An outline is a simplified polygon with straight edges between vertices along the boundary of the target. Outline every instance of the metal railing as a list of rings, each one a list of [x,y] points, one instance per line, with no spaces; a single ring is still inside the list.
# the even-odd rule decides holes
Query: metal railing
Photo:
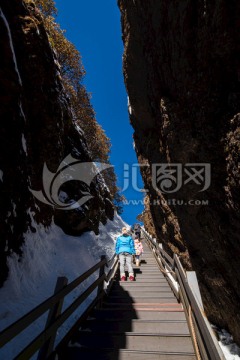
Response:
[[[162,244],[157,242],[158,241],[142,228],[142,231],[147,242],[155,257],[160,269],[166,277],[166,278],[176,297],[183,305],[190,331],[192,337],[197,359],[208,360],[224,360],[225,357],[218,343],[217,339],[205,314],[202,301],[197,279],[195,271],[185,271],[178,256],[174,254],[173,258],[163,250]]]
[[[118,258],[114,255],[111,260],[107,261],[106,256],[101,256],[101,260],[97,264],[67,285],[68,281],[66,277],[62,277],[58,278],[54,294],[31,311],[9,326],[0,333],[0,349],[17,336],[45,313],[49,311],[45,329],[29,344],[13,359],[24,360],[30,359],[39,349],[38,360],[45,360],[53,357],[54,353],[60,350],[70,339],[74,332],[87,317],[90,311],[96,306],[101,306],[101,302],[104,295],[109,292],[111,286],[118,267]],[[97,294],[90,304],[67,334],[63,338],[58,345],[54,349],[54,344],[57,332],[59,328],[88,297],[92,294],[95,289],[97,289]],[[62,307],[65,296],[67,295],[97,271],[99,271],[97,279],[86,289],[62,312]],[[108,267],[107,275],[105,272]]]

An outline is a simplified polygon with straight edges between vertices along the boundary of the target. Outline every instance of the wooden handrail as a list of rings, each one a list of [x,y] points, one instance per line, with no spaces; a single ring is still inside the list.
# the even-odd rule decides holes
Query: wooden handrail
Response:
[[[160,246],[158,247],[151,237],[142,229],[143,232],[151,248],[155,250],[161,261],[165,266],[170,273],[169,269],[174,269],[174,277],[177,281],[180,289],[180,294],[186,315],[189,323],[189,316],[188,312],[190,308],[193,313],[194,318],[193,320],[196,327],[196,334],[197,340],[201,354],[203,360],[223,360],[224,356],[215,336],[209,323],[204,312],[204,309],[200,309],[199,303],[190,287],[185,272],[179,258],[175,253],[172,259]],[[171,264],[169,266],[167,262]]]
[[[69,342],[73,335],[85,320],[92,309],[96,306],[98,302],[99,301],[96,297],[93,301],[84,312],[64,337],[59,343],[56,347],[55,352],[57,353],[61,352],[61,349],[65,347],[68,342]],[[110,259],[106,265],[106,266],[111,267],[110,268],[107,274],[105,274],[105,282],[109,284],[107,289],[103,290],[102,294],[99,295],[99,297],[105,296],[105,294],[109,292],[117,269],[118,267],[118,259],[116,255],[117,254],[114,254],[111,259]]]
[[[22,317],[14,323],[9,326],[0,333],[0,347],[1,347],[11,340],[30,325],[34,321],[37,319],[51,307],[68,294],[81,283],[102,266],[106,264],[106,260],[99,262],[90,269],[76,279],[72,281],[69,285],[60,291],[55,295],[52,296]]]
[[[187,296],[189,304],[190,304],[196,319],[198,326],[199,331],[202,335],[202,337],[205,343],[209,356],[211,360],[216,360],[220,359],[221,354],[217,350],[216,352],[216,347],[218,347],[217,340],[216,340],[211,327],[207,319],[203,308],[201,309],[198,302],[193,293],[189,285],[185,274],[180,261],[177,255],[173,255],[177,264],[178,271],[178,275],[181,279],[183,285]]]
[[[159,250],[161,254],[165,257],[172,266],[174,265],[174,259],[172,258],[171,257],[165,250],[160,247],[159,246]]]
[[[57,330],[69,317],[79,306],[98,285],[100,282],[104,280],[105,276],[106,275],[102,275],[102,277],[97,279],[93,284],[89,287],[61,314],[56,320],[53,324],[43,331],[16,357],[16,360],[25,360],[30,358],[40,347],[44,345],[47,340],[51,337],[53,333],[57,331]]]
[[[53,340],[57,330],[81,304],[98,286],[98,293],[91,303],[88,308],[98,303],[104,294],[103,285],[104,281],[109,281],[116,271],[117,260],[115,255],[114,255],[108,262],[105,256],[102,256],[100,261],[91,268],[67,285],[66,284],[68,279],[64,278],[64,284],[62,281],[61,290],[59,285],[56,287],[54,295],[49,298],[2,331],[0,334],[0,346],[3,346],[10,341],[29,326],[44,313],[50,309],[52,312],[52,316],[49,316],[45,329],[28,345],[14,359],[23,360],[29,359],[40,347],[39,359],[45,358],[45,354],[49,355],[50,348],[53,351]],[[99,268],[99,276],[61,315],[61,307],[64,297],[98,270]],[[106,275],[104,271],[105,266],[110,267],[108,274]],[[49,342],[48,346],[45,344]]]

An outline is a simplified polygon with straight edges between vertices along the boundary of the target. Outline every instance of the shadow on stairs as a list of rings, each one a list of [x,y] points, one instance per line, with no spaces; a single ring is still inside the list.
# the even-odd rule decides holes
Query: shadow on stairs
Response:
[[[94,309],[86,320],[74,335],[68,345],[58,355],[59,360],[91,359],[98,360],[191,360],[196,360],[193,345],[183,307],[177,300],[164,276],[161,272],[153,255],[143,240],[144,252],[140,267],[134,267],[135,281],[119,282],[119,274],[117,274],[109,294],[104,300],[100,309]]]

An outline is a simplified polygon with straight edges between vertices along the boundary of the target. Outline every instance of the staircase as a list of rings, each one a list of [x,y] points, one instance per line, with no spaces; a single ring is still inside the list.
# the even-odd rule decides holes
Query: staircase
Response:
[[[135,281],[119,282],[119,273],[113,283],[109,296],[105,298],[101,308],[93,310],[88,318],[71,340],[67,347],[58,356],[59,360],[91,359],[100,360],[192,360],[196,358],[183,307],[176,299],[167,281],[161,272],[153,255],[143,239],[144,252],[140,268],[134,267]]]

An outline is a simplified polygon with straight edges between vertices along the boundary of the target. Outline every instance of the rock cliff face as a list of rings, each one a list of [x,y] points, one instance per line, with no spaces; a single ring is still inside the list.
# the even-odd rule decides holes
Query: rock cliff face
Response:
[[[239,195],[240,105],[240,3],[234,0],[230,2],[222,0],[209,1],[128,0],[118,0],[121,13],[123,38],[125,48],[123,66],[126,86],[129,97],[130,121],[135,131],[134,135],[137,155],[142,167],[142,175],[149,198],[149,216],[145,215],[145,226],[151,230],[151,221],[154,225],[154,230],[169,252],[175,251],[181,256],[186,268],[195,270],[199,279],[206,312],[211,322],[228,329],[233,334],[236,341],[240,344],[240,316],[239,312],[240,294],[240,215],[239,211],[240,199]],[[169,165],[165,169],[159,165],[157,169],[152,165],[157,163]],[[190,174],[196,174],[202,165],[203,171],[191,179]],[[170,168],[176,172],[167,173]],[[211,177],[211,184],[206,184]]]
[[[73,234],[79,234],[86,229],[98,230],[99,221],[105,222],[109,218],[113,218],[113,207],[109,199],[109,193],[99,174],[91,184],[91,191],[92,199],[79,209],[66,211],[58,210],[37,200],[30,191],[30,189],[41,191],[43,187],[43,181],[42,177],[44,162],[52,173],[56,173],[61,162],[66,156],[70,155],[82,162],[90,162],[91,160],[82,131],[74,125],[69,101],[65,94],[61,79],[56,56],[50,45],[48,37],[43,25],[41,16],[31,1],[7,0],[0,0],[0,117],[1,121],[0,146],[0,285],[5,279],[8,272],[6,259],[13,251],[19,253],[25,232],[29,230],[34,231],[34,222],[43,224],[47,226],[51,223],[52,219],[68,233]],[[73,181],[72,188],[80,188],[75,186]]]

